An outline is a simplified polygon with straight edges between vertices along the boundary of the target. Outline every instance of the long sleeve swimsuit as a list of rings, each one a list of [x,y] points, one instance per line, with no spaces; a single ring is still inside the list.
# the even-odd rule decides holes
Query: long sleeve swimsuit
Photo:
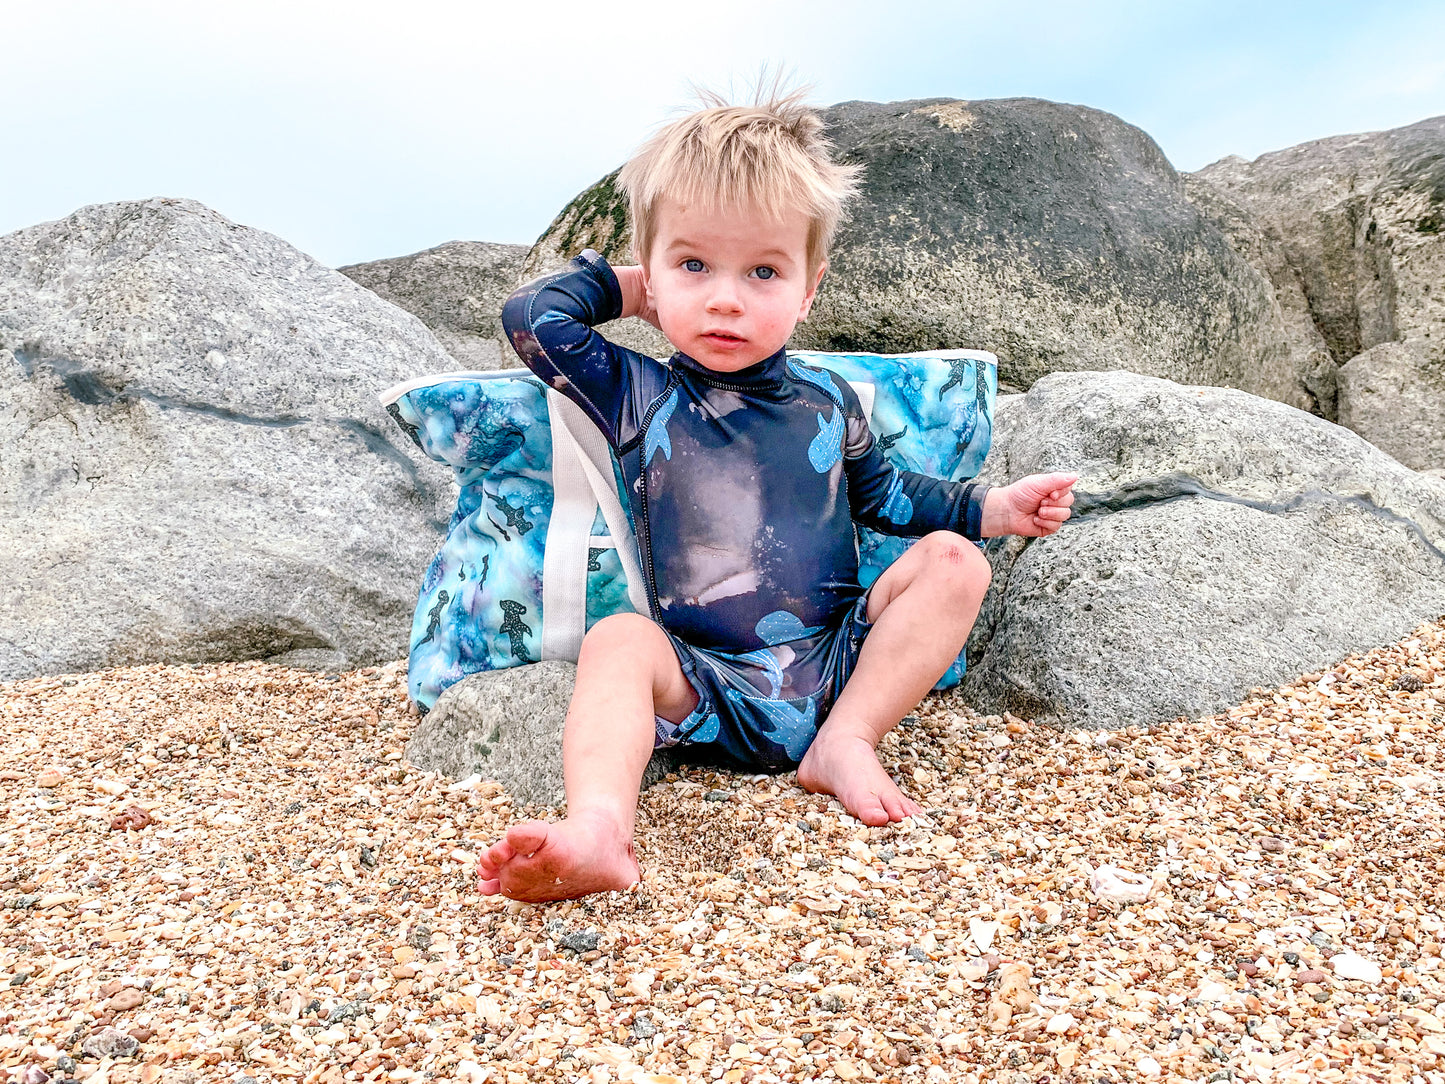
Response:
[[[658,720],[658,744],[704,745],[717,758],[753,767],[785,768],[798,763],[850,673],[867,630],[865,593],[859,584],[856,524],[910,538],[944,528],[977,540],[986,486],[957,484],[893,468],[878,449],[857,396],[845,380],[826,370],[791,361],[783,351],[737,372],[713,372],[681,353],[666,364],[609,342],[593,327],[622,315],[622,292],[610,265],[589,249],[562,271],[517,290],[503,307],[503,327],[522,360],[541,379],[576,402],[602,431],[617,456],[627,493],[653,618],[670,637],[700,705],[681,725]]]

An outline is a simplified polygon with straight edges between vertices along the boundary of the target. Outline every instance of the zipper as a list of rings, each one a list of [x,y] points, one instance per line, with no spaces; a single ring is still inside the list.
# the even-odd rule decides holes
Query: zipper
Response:
[[[640,540],[639,549],[645,577],[645,587],[651,612],[650,617],[660,625],[660,606],[658,600],[652,556],[650,517],[648,507],[647,482],[647,463],[643,461],[639,450],[640,469],[639,476],[640,517],[645,540]],[[670,373],[668,381],[663,390],[648,407],[639,430],[639,441],[645,446],[647,432],[655,414],[666,400],[670,391],[678,387],[680,382],[675,373]]]

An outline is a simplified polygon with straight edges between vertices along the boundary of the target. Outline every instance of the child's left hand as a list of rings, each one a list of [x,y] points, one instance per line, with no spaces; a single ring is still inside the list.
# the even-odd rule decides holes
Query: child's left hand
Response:
[[[1007,486],[992,489],[985,498],[981,529],[984,538],[1013,534],[1032,537],[1046,536],[1057,532],[1070,515],[1070,508],[1074,501],[1072,488],[1079,475],[1071,473],[1051,473],[1028,476]]]

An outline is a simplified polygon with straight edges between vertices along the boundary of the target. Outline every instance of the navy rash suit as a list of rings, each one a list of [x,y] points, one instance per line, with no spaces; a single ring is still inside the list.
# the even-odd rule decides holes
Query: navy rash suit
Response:
[[[837,374],[788,359],[784,351],[737,372],[715,372],[678,353],[666,364],[609,342],[593,328],[622,315],[622,295],[615,273],[601,256],[588,249],[563,271],[518,289],[503,307],[503,327],[523,362],[541,379],[576,402],[602,431],[617,456],[627,493],[653,618],[668,634],[700,703],[682,724],[657,720],[657,745],[691,745],[717,759],[751,768],[784,769],[798,764],[851,672],[867,629],[865,593],[858,582],[856,524],[910,538],[945,528],[977,541],[986,486],[950,482],[892,468],[878,449],[854,390]]]

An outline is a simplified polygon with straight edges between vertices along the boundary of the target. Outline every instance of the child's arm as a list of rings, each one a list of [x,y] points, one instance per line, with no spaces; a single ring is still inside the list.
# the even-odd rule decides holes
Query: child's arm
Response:
[[[956,483],[896,468],[887,462],[877,445],[851,389],[843,383],[847,422],[844,462],[849,484],[849,498],[855,521],[882,533],[916,538],[935,530],[952,530],[972,540],[1010,534],[1041,536],[1054,533],[1069,516],[1077,474],[1034,475],[998,489],[978,483]]]
[[[854,391],[842,379],[833,382],[845,405],[844,463],[852,518],[859,524],[884,534],[916,538],[937,530],[951,530],[977,542],[984,534],[984,514],[991,487],[980,483],[957,483],[896,468],[888,462],[879,449]]]
[[[657,362],[607,341],[593,326],[627,315],[643,314],[646,293],[641,288],[640,269],[623,269],[620,277],[601,256],[589,249],[573,260],[565,270],[523,286],[511,295],[503,308],[502,322],[506,335],[523,362],[547,384],[577,402],[616,448],[635,436],[638,398],[654,391],[667,371]]]

